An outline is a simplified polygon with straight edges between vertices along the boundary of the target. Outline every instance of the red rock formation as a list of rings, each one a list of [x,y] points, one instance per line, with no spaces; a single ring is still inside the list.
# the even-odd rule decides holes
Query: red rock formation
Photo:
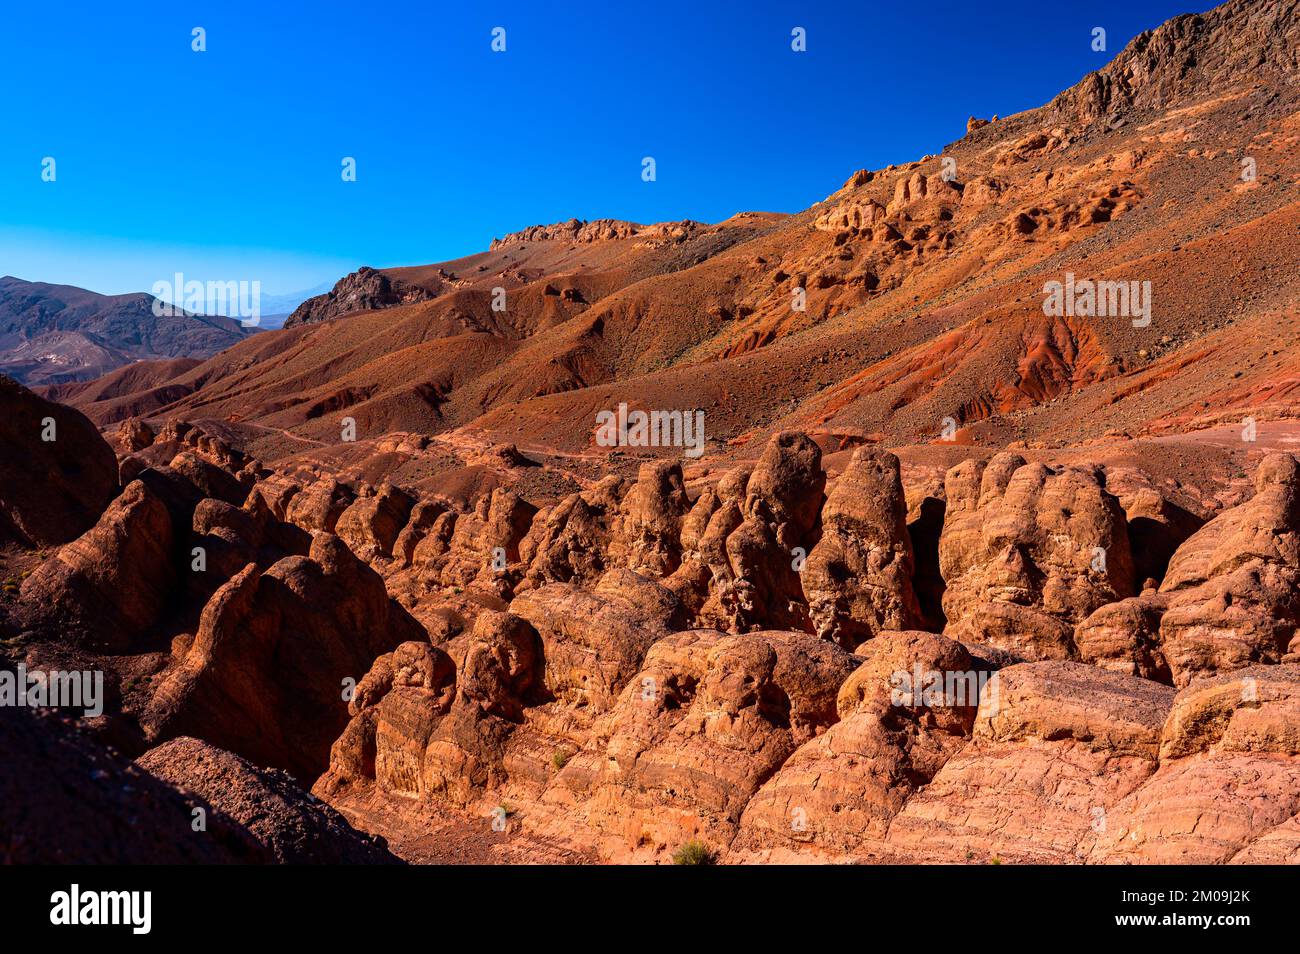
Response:
[[[386,483],[370,494],[361,496],[339,515],[334,531],[359,558],[369,563],[392,557],[397,538],[409,519],[414,501],[398,487]]]
[[[621,839],[627,857],[646,860],[662,856],[687,840],[702,840],[716,851],[730,843],[745,805],[756,790],[799,746],[835,721],[835,688],[853,667],[853,658],[838,647],[804,633],[761,631],[732,636],[712,631],[694,631],[667,636],[654,644],[637,674],[622,691],[611,711],[594,728],[592,738],[555,778],[553,798],[567,804],[577,796],[588,823]]]
[[[160,620],[180,576],[174,546],[176,532],[166,503],[138,479],[126,488],[91,529],[46,561],[23,584],[21,594],[27,607],[29,625],[57,634],[64,639],[113,651],[125,651],[143,648],[142,638]]]
[[[1174,554],[1159,592],[1168,597],[1168,606],[1159,623],[1162,651],[1177,686],[1186,686],[1192,678],[1261,662],[1292,661],[1300,652],[1296,634],[1300,619],[1300,467],[1291,454],[1273,454],[1261,461],[1256,478],[1256,494],[1249,502],[1221,514],[1188,539]]]
[[[1043,662],[1013,666],[1000,671],[982,696],[971,744],[948,760],[925,788],[910,798],[889,827],[888,842],[892,849],[930,860],[967,861],[1067,862],[1081,860],[1083,843],[1096,825],[1108,825],[1117,805],[1147,781],[1156,770],[1162,727],[1172,701],[1173,691],[1148,681],[1070,662]]]
[[[968,461],[950,471],[946,479],[947,515],[939,546],[941,567],[947,587],[943,599],[948,635],[969,642],[987,644],[1019,654],[1026,659],[1070,658],[1074,653],[1072,629],[1098,607],[1133,594],[1133,569],[1124,514],[1117,499],[1105,490],[1104,474],[1098,469],[1073,467],[1052,469],[1003,452],[987,463]]]
[[[284,322],[285,328],[322,322],[361,311],[390,308],[431,299],[441,290],[440,283],[431,288],[405,282],[381,271],[364,266],[339,281],[330,292],[309,299],[300,304]]]
[[[773,853],[805,851],[813,855],[850,853],[872,840],[883,840],[896,813],[969,739],[979,699],[980,679],[969,653],[958,644],[941,636],[919,632],[884,633],[861,646],[863,660],[839,689],[837,697],[838,722],[797,750],[747,804],[733,851],[737,859],[760,860]],[[942,697],[927,692],[928,682],[915,673],[963,673],[960,696]]]
[[[906,523],[906,506],[897,457],[863,448],[855,451],[851,462],[835,484],[821,513],[822,538],[808,555],[801,577],[810,615],[818,634],[850,649],[884,630],[908,630],[920,624],[920,609],[913,590],[914,561]]]
[[[402,642],[424,636],[417,623],[388,598],[381,578],[352,554],[337,537],[319,533],[312,542],[309,557],[287,557],[263,572],[250,564],[215,593],[203,611],[202,620],[192,642],[179,645],[172,663],[142,718],[151,738],[158,741],[191,734],[235,752],[258,764],[287,769],[308,784],[327,767],[330,745],[346,725],[345,680],[360,680],[376,657]]]

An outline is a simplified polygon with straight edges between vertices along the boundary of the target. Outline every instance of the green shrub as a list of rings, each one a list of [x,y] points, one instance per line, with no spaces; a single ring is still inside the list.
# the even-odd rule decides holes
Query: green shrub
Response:
[[[673,862],[677,865],[712,865],[715,860],[713,853],[702,841],[692,840],[681,845],[673,855]]]

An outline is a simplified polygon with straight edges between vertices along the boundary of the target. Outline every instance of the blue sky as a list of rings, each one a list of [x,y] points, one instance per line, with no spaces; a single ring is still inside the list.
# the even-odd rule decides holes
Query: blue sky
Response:
[[[844,3],[715,2],[491,3],[233,3],[7,4],[0,39],[0,87],[6,91],[0,146],[0,274],[79,285],[110,294],[144,289],[178,271],[198,280],[260,280],[265,293],[286,293],[335,279],[356,267],[428,263],[482,250],[493,237],[536,223],[578,218],[718,220],[744,210],[797,211],[826,196],[856,169],[909,161],[962,136],[968,115],[1005,115],[1040,104],[1114,56],[1131,37],[1179,13],[1209,9],[1207,0]],[[807,30],[807,53],[789,48],[794,26]],[[641,181],[643,156],[656,158],[657,182]],[[506,28],[506,53],[491,52],[491,30]],[[1091,30],[1106,28],[1108,51],[1092,52]],[[344,156],[357,159],[357,182],[341,181]],[[57,181],[41,182],[41,161],[55,157]],[[190,50],[195,26],[206,29],[207,52]]]

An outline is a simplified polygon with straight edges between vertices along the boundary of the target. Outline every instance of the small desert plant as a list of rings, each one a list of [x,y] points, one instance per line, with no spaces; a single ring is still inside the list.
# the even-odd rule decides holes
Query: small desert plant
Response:
[[[714,863],[714,854],[702,841],[692,840],[684,843],[677,849],[673,856],[674,865],[710,865]]]
[[[571,754],[561,749],[554,751],[552,759],[552,764],[556,771],[562,770],[568,763],[571,758]]]

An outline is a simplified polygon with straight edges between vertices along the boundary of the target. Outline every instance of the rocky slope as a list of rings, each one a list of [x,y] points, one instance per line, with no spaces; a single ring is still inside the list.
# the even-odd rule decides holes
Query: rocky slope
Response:
[[[10,533],[0,631],[15,664],[103,669],[110,685],[108,711],[82,729],[123,749],[166,783],[206,799],[279,860],[384,860],[382,846],[350,837],[345,824],[385,838],[406,861],[670,862],[681,850],[727,862],[1269,863],[1300,861],[1300,468],[1292,391],[1297,290],[1297,21],[1294,3],[1235,1],[1140,36],[1107,67],[1040,109],[981,124],[939,156],[856,175],[828,200],[797,216],[742,215],[718,225],[573,222],[527,229],[457,263],[350,275],[282,332],[265,333],[191,368],[149,368],[60,393],[105,430],[16,386],[0,390],[14,445],[48,474],[65,459],[101,461],[92,480],[62,476],[68,518],[43,538]],[[594,416],[625,401],[639,409],[703,409],[705,451],[597,445]],[[1066,274],[1152,282],[1152,317],[1048,314],[1042,287]],[[20,530],[43,516],[16,471],[0,470],[0,508]],[[62,413],[66,446],[32,437],[47,413]]]
[[[797,431],[776,434],[759,457],[688,493],[678,464],[646,462],[634,481],[612,475],[541,509],[501,487],[465,505],[387,484],[348,486],[329,476],[271,470],[194,426],[135,424],[118,434],[124,489],[88,531],[41,562],[2,609],[11,644],[29,669],[72,661],[109,672],[117,704],[92,730],[144,752],[142,767],[213,802],[288,861],[333,858],[319,842],[343,820],[286,806],[308,786],[356,826],[391,839],[413,860],[441,859],[416,832],[448,824],[464,857],[489,858],[493,838],[514,838],[510,860],[664,861],[693,841],[725,861],[1240,861],[1294,857],[1300,758],[1300,639],[1290,597],[1300,568],[1300,464],[1286,452],[1257,456],[1253,484],[1206,520],[1178,511],[1155,483],[1128,468],[1028,461],[1013,452],[955,463],[938,482],[881,449],[860,448],[831,475],[817,444]],[[1140,532],[1172,549],[1167,563],[1142,580],[1129,543]],[[926,632],[920,566],[938,565],[940,627]],[[943,505],[937,532],[927,532],[921,499]],[[293,773],[265,775],[252,795],[253,763]],[[265,832],[251,805],[278,805]]]
[[[25,768],[23,772],[5,772],[0,785],[0,862],[7,864],[167,864],[398,863],[379,840],[354,831],[340,816],[273,772],[261,772],[235,756],[191,740],[174,741],[133,763],[88,737],[57,715],[6,706],[0,713],[0,734],[6,756]]]

